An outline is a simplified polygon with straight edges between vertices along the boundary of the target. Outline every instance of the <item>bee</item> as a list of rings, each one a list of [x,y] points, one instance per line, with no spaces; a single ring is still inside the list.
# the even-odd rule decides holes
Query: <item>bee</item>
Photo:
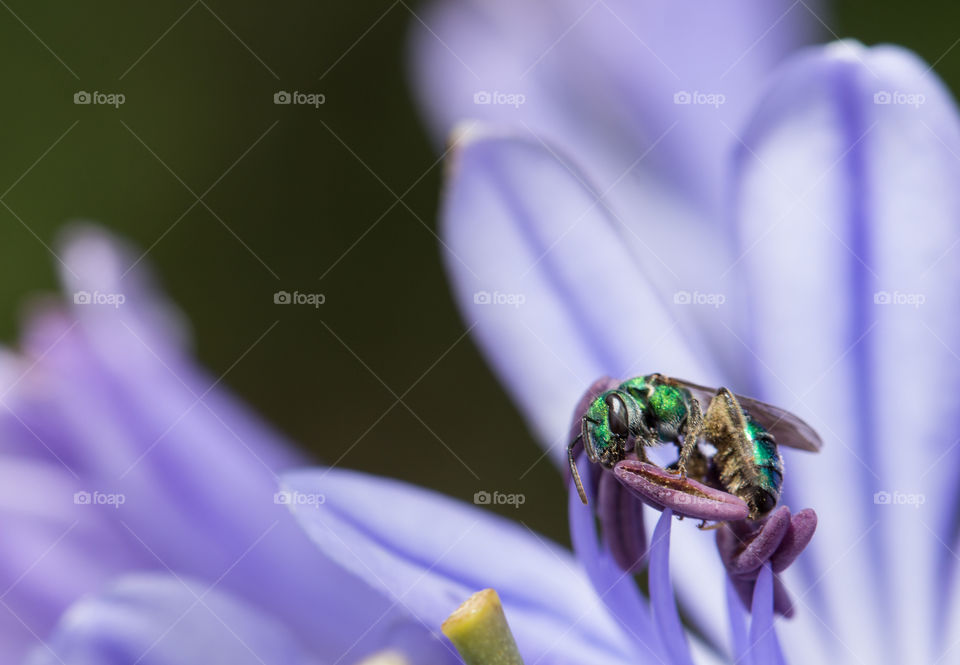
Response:
[[[581,439],[589,461],[610,468],[625,457],[630,442],[641,461],[648,461],[644,449],[665,442],[674,442],[681,449],[676,468],[682,476],[686,476],[688,463],[692,458],[702,461],[696,446],[698,436],[703,427],[703,419],[699,403],[690,390],[679,383],[660,374],[651,374],[626,380],[616,388],[599,394],[581,418],[581,432],[568,446],[568,458],[571,470],[581,501],[586,504],[587,500],[574,459],[574,447]],[[698,466],[694,475],[703,475],[706,471],[705,463]]]
[[[653,374],[626,381],[614,390],[601,394],[590,406],[582,418],[581,434],[567,447],[571,470],[582,501],[587,503],[573,456],[573,446],[582,438],[589,459],[610,468],[626,456],[624,431],[636,437],[638,457],[645,462],[642,446],[656,445],[660,441],[675,441],[680,449],[678,461],[669,468],[684,477],[689,473],[695,478],[743,499],[750,509],[749,519],[757,519],[769,513],[779,502],[783,479],[783,464],[777,444],[814,452],[821,450],[822,442],[815,430],[792,413],[748,397],[737,395],[722,387],[716,390],[682,380]],[[708,461],[697,445],[700,437],[717,450]],[[709,404],[705,417],[701,415],[700,401]],[[623,399],[624,393],[634,401],[633,405]]]

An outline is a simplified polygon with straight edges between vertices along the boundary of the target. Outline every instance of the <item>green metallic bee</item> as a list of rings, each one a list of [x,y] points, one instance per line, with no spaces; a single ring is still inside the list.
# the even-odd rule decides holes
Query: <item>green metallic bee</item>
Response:
[[[699,403],[688,389],[671,379],[658,373],[627,380],[614,389],[603,392],[593,401],[581,419],[581,433],[568,445],[568,457],[571,471],[581,500],[586,504],[587,500],[574,459],[574,445],[581,440],[589,460],[610,469],[626,456],[628,442],[632,439],[639,459],[647,461],[644,449],[665,442],[674,442],[681,449],[676,469],[685,477],[688,463],[698,452],[696,445],[703,423]],[[707,470],[704,465],[694,475],[701,475]]]
[[[656,445],[659,441],[674,441],[680,446],[678,435],[684,436],[679,458],[673,466],[684,478],[687,474],[707,484],[715,485],[745,501],[750,509],[750,519],[759,519],[778,504],[783,478],[783,465],[777,444],[815,452],[823,446],[820,437],[807,423],[783,409],[743,396],[736,396],[725,388],[715,390],[685,381],[654,374],[624,382],[617,389],[600,394],[583,417],[581,434],[568,446],[568,457],[581,500],[587,502],[573,458],[573,446],[582,438],[589,459],[610,468],[625,456],[626,432],[637,437],[635,447],[641,460],[646,461],[642,446]],[[709,462],[696,444],[701,436],[717,450]],[[700,401],[710,404],[705,417],[700,416]],[[623,400],[624,393],[634,401],[633,405]]]

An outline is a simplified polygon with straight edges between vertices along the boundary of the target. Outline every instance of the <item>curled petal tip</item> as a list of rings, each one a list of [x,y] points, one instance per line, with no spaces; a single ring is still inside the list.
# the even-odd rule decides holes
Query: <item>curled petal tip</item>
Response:
[[[750,607],[750,599],[763,564],[769,563],[774,573],[779,573],[788,568],[810,542],[816,527],[817,517],[813,509],[805,509],[792,515],[788,507],[782,506],[760,522],[738,522],[726,524],[717,534],[717,546],[722,560],[739,595],[746,607]],[[790,619],[795,612],[789,594],[779,578],[774,575],[774,611]]]
[[[815,532],[817,524],[817,516],[814,510],[808,508],[800,511],[791,517],[790,524],[777,550],[770,559],[772,568],[775,573],[781,572],[790,566],[810,542]]]
[[[788,507],[782,506],[770,514],[763,522],[758,531],[746,532],[739,525],[722,529],[728,536],[722,546],[718,536],[718,544],[724,557],[724,564],[732,575],[745,576],[755,572],[778,551],[791,526],[791,514]]]
[[[617,463],[614,469],[614,473],[619,481],[647,504],[659,510],[670,509],[679,515],[709,521],[733,521],[745,519],[749,513],[749,508],[743,500],[733,495],[707,486],[689,478],[682,478],[678,475],[666,471],[655,465],[633,459],[626,459]]]

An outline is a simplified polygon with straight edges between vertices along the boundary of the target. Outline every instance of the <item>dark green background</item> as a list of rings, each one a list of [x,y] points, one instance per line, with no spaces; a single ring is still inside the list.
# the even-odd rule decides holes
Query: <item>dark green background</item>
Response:
[[[407,91],[405,61],[406,28],[422,3],[320,2],[245,3],[223,2],[58,4],[7,0],[0,10],[2,105],[0,109],[0,194],[66,132],[61,141],[2,199],[15,214],[0,205],[0,306],[3,338],[15,340],[18,312],[30,294],[54,287],[54,260],[46,249],[67,219],[89,218],[120,232],[144,249],[152,245],[196,200],[171,171],[199,196],[265,132],[270,131],[204,198],[210,209],[270,267],[269,271],[210,211],[197,204],[148,254],[168,292],[192,320],[200,361],[219,377],[274,323],[280,323],[227,374],[224,382],[319,460],[402,478],[469,500],[478,489],[526,493],[525,507],[499,509],[556,539],[566,541],[564,494],[557,474],[541,454],[469,339],[457,344],[403,399],[419,419],[390,394],[402,395],[462,335],[463,327],[449,295],[434,234],[441,168],[433,168],[382,221],[320,281],[320,277],[397,199],[422,175],[436,160]],[[893,41],[918,51],[956,91],[960,86],[957,7],[919,6],[884,0],[835,2],[830,30],[868,42]],[[273,306],[272,294],[279,289],[324,292],[328,302],[320,309]],[[273,105],[272,93],[279,89],[323,92],[327,103],[319,109]],[[78,89],[123,92],[128,100],[119,110],[71,103]],[[438,438],[455,449],[463,464],[446,450]],[[169,168],[170,172],[139,141],[144,141]]]

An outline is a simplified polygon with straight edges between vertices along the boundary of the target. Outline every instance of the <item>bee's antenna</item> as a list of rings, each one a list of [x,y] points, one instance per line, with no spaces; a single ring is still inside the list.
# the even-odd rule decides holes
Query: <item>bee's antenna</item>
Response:
[[[571,473],[573,478],[580,498],[583,504],[587,506],[588,502],[581,479],[574,456],[573,449],[577,442],[581,440],[583,434],[579,434],[568,446],[568,457]]]

